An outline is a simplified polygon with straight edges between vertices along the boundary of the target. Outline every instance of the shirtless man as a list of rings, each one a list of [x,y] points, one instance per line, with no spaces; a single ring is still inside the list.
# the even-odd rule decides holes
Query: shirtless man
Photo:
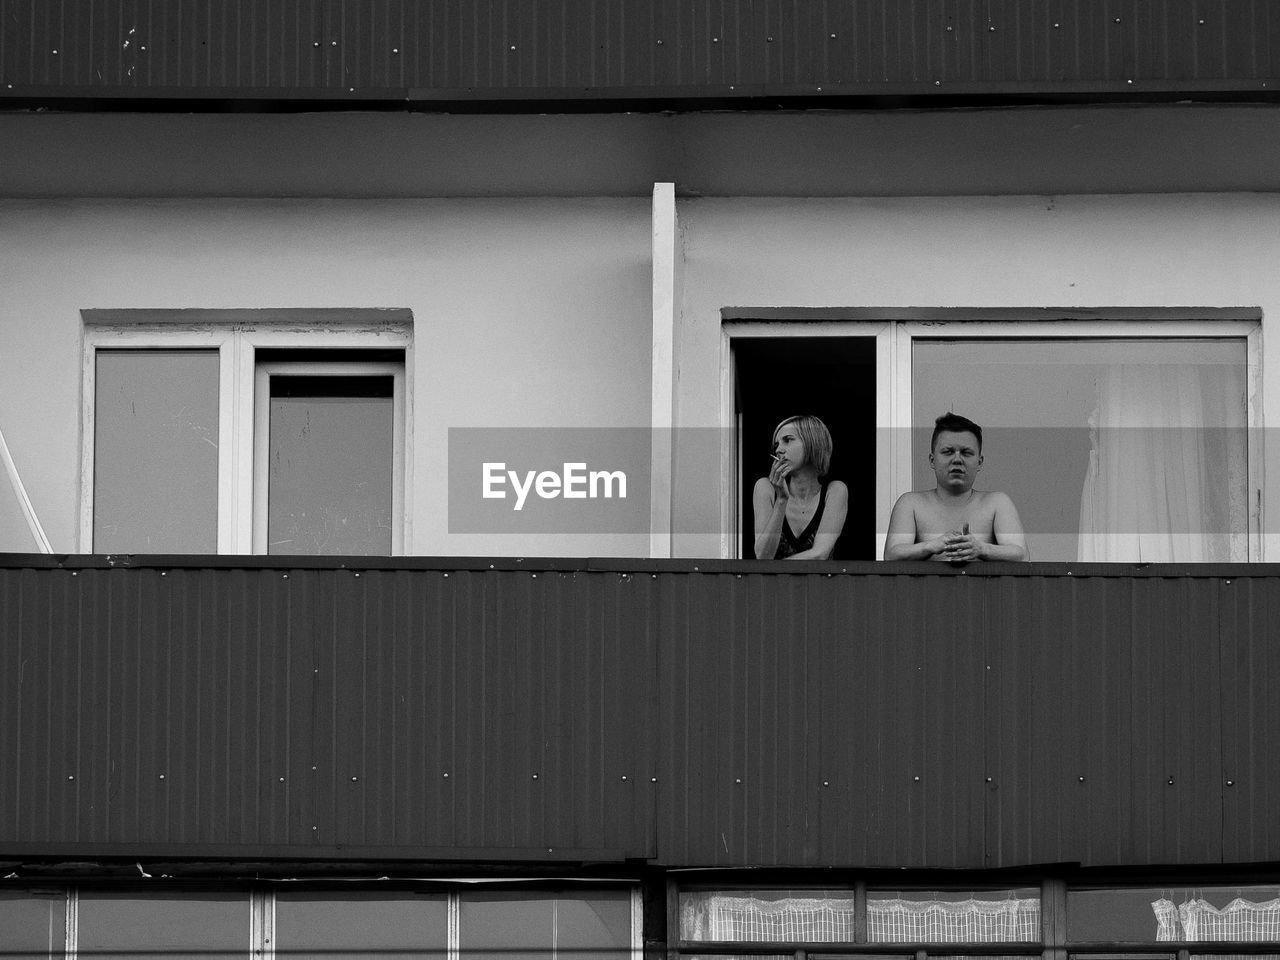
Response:
[[[1021,522],[1011,499],[1005,493],[974,490],[975,480],[983,462],[981,427],[964,417],[949,412],[937,418],[931,441],[930,463],[938,480],[934,489],[904,493],[896,503],[891,514],[884,556],[886,560],[936,559],[958,563],[976,560],[1028,560],[1028,553]]]

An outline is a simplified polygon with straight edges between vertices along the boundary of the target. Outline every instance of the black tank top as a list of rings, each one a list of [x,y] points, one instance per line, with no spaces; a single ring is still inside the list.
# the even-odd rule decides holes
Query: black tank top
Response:
[[[813,516],[798,537],[793,534],[788,521],[785,516],[778,545],[774,559],[783,559],[812,548],[814,544],[825,506],[826,484],[820,486],[820,494],[819,503]]]

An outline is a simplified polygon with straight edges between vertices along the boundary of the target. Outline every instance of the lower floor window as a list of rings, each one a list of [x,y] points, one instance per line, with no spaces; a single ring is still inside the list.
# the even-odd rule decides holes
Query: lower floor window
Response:
[[[1213,952],[1189,952],[1190,957],[1280,958],[1280,885],[1114,886],[1066,884],[1051,880],[1037,887],[925,889],[887,889],[859,881],[844,889],[689,889],[681,891],[674,933],[684,957],[736,957],[744,944],[780,944],[791,957],[807,953],[891,956],[894,944],[912,945],[905,957],[993,956],[990,944],[1009,944],[1012,950],[1000,956],[1038,956],[1064,947],[1072,957],[1117,960],[1121,957],[1172,956],[1165,944],[1214,944]],[[1066,926],[1046,923],[1046,917],[1065,914]]]
[[[114,960],[239,960],[264,954],[305,960],[349,960],[466,957],[513,960],[634,960],[638,952],[638,897],[627,887],[585,887],[579,890],[447,890],[439,884],[414,888],[366,890],[302,889],[206,890],[100,890],[92,887],[68,888],[63,891],[0,890],[0,957],[20,956],[27,960],[65,956],[110,958]]]

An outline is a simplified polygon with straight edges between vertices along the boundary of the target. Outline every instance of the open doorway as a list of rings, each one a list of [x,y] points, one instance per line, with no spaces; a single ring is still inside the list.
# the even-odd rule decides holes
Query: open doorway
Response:
[[[874,336],[850,337],[734,337],[731,343],[735,372],[735,417],[737,424],[737,475],[741,556],[751,558],[754,529],[751,505],[753,484],[768,471],[772,432],[783,418],[807,413],[821,418],[833,436],[833,455],[827,480],[840,479],[849,487],[849,513],[833,557],[839,560],[874,560],[876,469],[876,342]]]

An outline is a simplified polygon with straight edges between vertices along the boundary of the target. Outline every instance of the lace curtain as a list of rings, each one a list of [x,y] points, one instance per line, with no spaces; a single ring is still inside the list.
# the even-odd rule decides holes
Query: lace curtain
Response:
[[[684,906],[681,921],[687,939],[754,942],[852,942],[855,938],[856,915],[854,899],[801,897],[772,899],[744,896],[712,895]],[[868,939],[872,942],[896,943],[919,942],[996,942],[1035,941],[1040,938],[1040,903],[1033,899],[968,900],[958,901],[894,899],[870,899],[867,904]]]
[[[1238,897],[1219,909],[1203,898],[1193,898],[1175,906],[1171,900],[1163,898],[1152,903],[1157,920],[1157,941],[1232,941],[1243,942],[1280,940],[1280,898],[1259,902],[1250,901]]]

